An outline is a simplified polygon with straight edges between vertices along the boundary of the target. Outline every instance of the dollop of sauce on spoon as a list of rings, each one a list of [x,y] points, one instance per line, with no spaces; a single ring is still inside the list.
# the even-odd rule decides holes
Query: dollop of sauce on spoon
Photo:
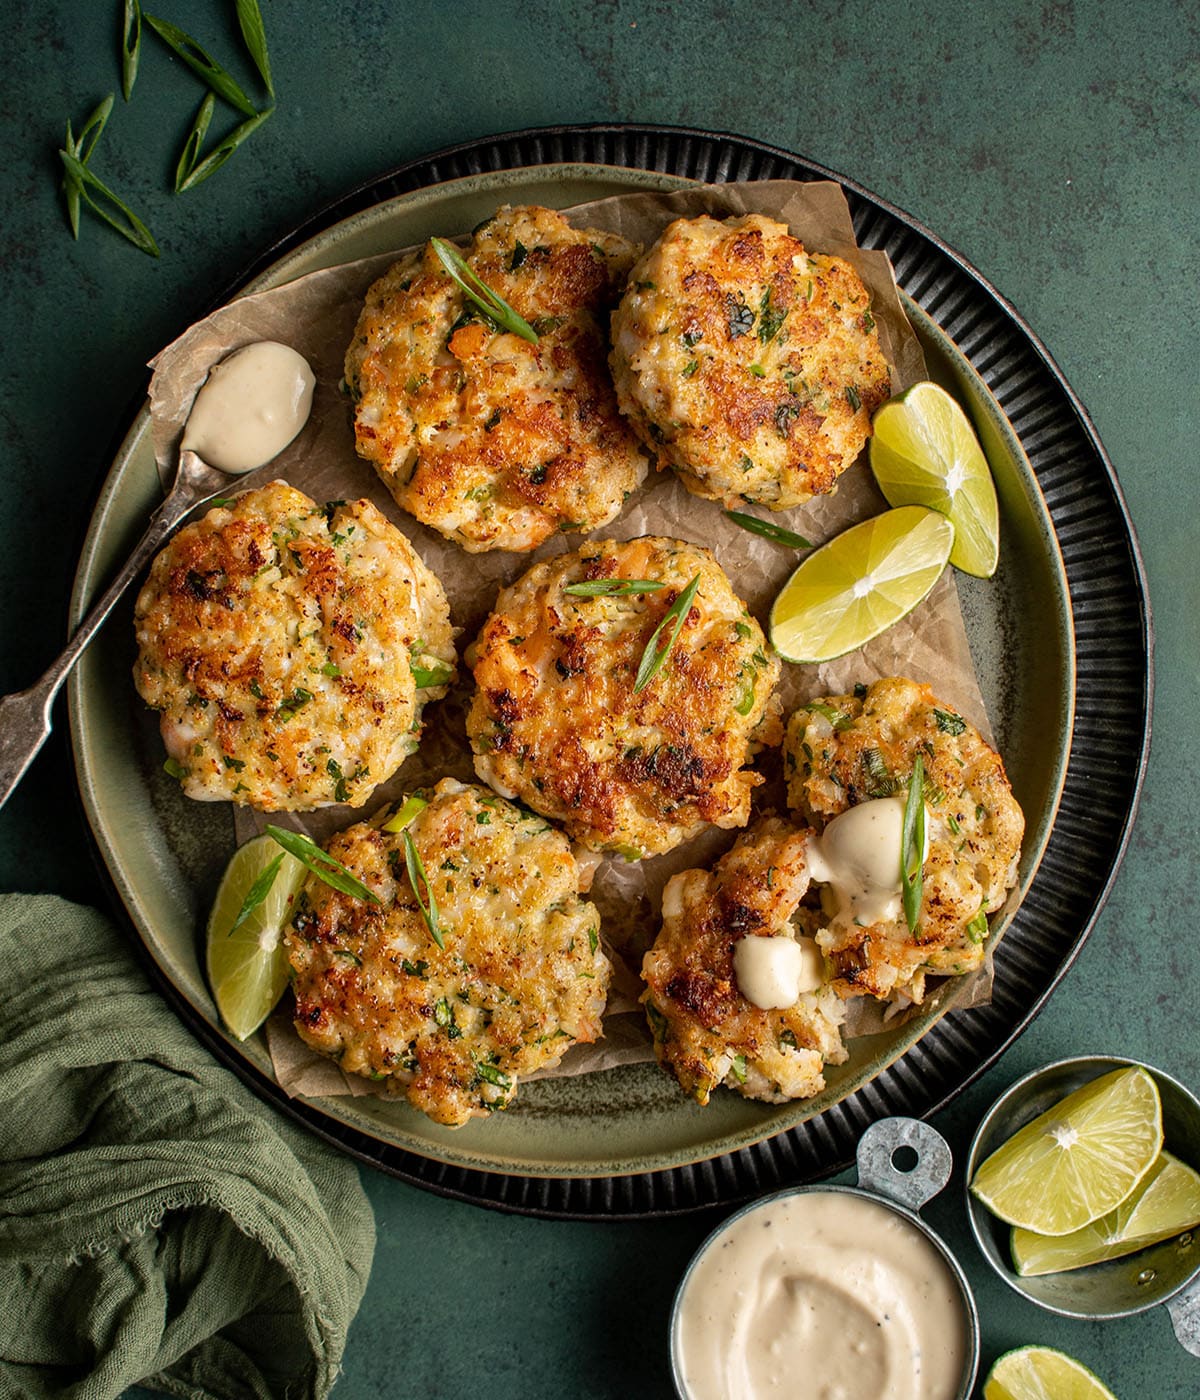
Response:
[[[956,1400],[970,1355],[967,1311],[960,1284],[935,1244],[903,1215],[866,1196],[840,1191],[810,1191],[775,1199],[738,1217],[698,1256],[677,1304],[673,1340],[675,1363],[688,1400],[782,1400],[794,1397],[835,1397],[839,1400]]]
[[[213,367],[195,399],[183,434],[182,449],[195,451],[206,463],[232,474],[244,474],[272,460],[298,435],[310,416],[315,379],[305,358],[287,345],[269,340],[243,346]]]

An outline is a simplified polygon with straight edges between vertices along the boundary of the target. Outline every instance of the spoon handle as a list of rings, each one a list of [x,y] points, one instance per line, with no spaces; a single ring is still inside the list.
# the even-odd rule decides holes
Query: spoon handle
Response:
[[[173,529],[193,509],[229,485],[227,474],[203,462],[192,450],[181,452],[175,480],[169,493],[150,517],[147,529],[119,572],[91,607],[63,651],[33,686],[0,699],[0,808],[4,804],[51,732],[52,702],[78,658],[119,599]]]

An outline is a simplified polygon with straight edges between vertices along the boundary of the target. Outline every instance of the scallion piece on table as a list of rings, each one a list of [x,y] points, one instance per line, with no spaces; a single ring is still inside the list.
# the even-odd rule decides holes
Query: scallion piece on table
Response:
[[[457,248],[436,236],[430,242],[443,268],[469,299],[490,319],[503,329],[534,344],[538,343],[538,333],[507,302],[484,283],[470,267]]]
[[[212,91],[249,117],[255,116],[255,109],[251,101],[231,74],[218,64],[197,41],[177,26],[156,16],[145,14],[145,22],[167,45]]]
[[[697,574],[668,609],[646,645],[639,666],[634,686],[634,694],[640,693],[659,672],[667,659],[698,590],[701,575]]]
[[[274,108],[269,108],[256,114],[240,124],[206,156],[194,165],[182,181],[176,184],[176,192],[181,193],[191,189],[215,173],[247,138],[272,115]]]
[[[124,9],[122,43],[122,90],[124,99],[127,103],[131,97],[138,70],[140,51],[142,16],[139,0],[125,0]]]
[[[65,150],[82,164],[86,165],[102,133],[113,106],[113,94],[108,94],[97,106],[87,118],[77,139],[68,118],[65,137]],[[63,186],[70,226],[74,237],[78,239],[82,183],[68,171],[64,173]]]
[[[141,250],[155,257],[159,256],[159,248],[150,231],[143,221],[77,157],[65,149],[60,149],[59,154],[67,177],[77,182],[80,199],[102,219]],[[101,201],[106,201],[120,214],[120,219]]]
[[[268,93],[274,98],[274,90],[266,41],[265,28],[258,0],[236,0],[236,12],[243,39],[247,49],[259,72]]]
[[[175,192],[180,192],[185,182],[195,167],[200,157],[200,152],[215,110],[215,96],[210,90],[205,96],[197,112],[176,166],[174,184]]]

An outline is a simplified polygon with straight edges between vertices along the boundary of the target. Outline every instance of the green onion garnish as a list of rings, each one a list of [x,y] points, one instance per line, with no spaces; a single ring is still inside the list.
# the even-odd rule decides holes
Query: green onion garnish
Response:
[[[773,542],[794,549],[805,549],[812,548],[811,541],[794,532],[750,514],[732,510],[724,510],[724,514],[743,529],[761,536]]]
[[[377,895],[350,873],[346,866],[323,850],[305,834],[268,825],[265,832],[313,874],[332,888],[351,897],[377,904],[382,903]]]
[[[919,754],[915,760],[904,809],[901,834],[900,879],[904,913],[909,932],[915,932],[919,918],[923,884],[922,876],[925,841],[924,766]]]
[[[698,590],[701,575],[697,574],[666,612],[646,645],[639,666],[634,686],[634,694],[640,693],[659,672],[672,648]],[[670,633],[664,637],[664,633],[670,623]]]
[[[408,796],[403,803],[387,822],[381,828],[384,832],[395,834],[403,831],[428,804],[427,800],[414,794]]]
[[[149,229],[118,196],[85,166],[82,161],[65,149],[60,149],[59,155],[68,179],[78,190],[78,196],[97,215],[141,250],[155,257],[159,256],[159,249]],[[99,201],[104,200],[120,214],[120,219]],[[72,197],[68,192],[68,208]]]
[[[236,12],[243,39],[247,49],[259,72],[268,93],[273,97],[274,91],[267,48],[264,23],[257,0],[236,0]]]
[[[190,190],[216,172],[232,155],[241,144],[273,114],[275,108],[271,107],[253,115],[239,125],[206,156],[193,166],[182,181],[177,180],[176,192],[181,193]]]
[[[142,15],[139,0],[125,0],[122,42],[122,86],[123,96],[126,103],[130,100],[139,65]]]
[[[423,918],[431,936],[439,948],[444,949],[445,945],[435,898],[410,831],[406,827],[402,833],[404,845],[406,870]],[[421,898],[421,884],[425,886],[425,899]]]
[[[643,594],[660,590],[665,586],[661,581],[642,579],[603,579],[576,583],[565,586],[563,590],[567,594],[584,597],[599,596],[621,596],[631,594]]]
[[[433,658],[435,664],[429,667],[423,666],[410,659],[410,669],[417,689],[424,689],[444,686],[449,684],[454,675],[454,668]]]
[[[77,139],[68,118],[65,139],[65,150],[70,155],[86,165],[104,128],[113,105],[113,96],[110,94],[100,102],[87,119]],[[82,187],[80,180],[68,171],[64,174],[63,185],[69,220],[73,235],[77,240],[79,232],[79,216]]]
[[[145,21],[172,51],[214,92],[249,117],[255,115],[255,108],[236,80],[209,55],[198,42],[176,25],[147,13]]]
[[[251,913],[263,903],[268,895],[283,861],[284,856],[281,851],[265,868],[249,889],[236,918],[228,931],[228,937],[246,920]]]
[[[498,326],[536,345],[539,337],[532,327],[501,297],[487,286],[470,267],[456,247],[435,236],[430,242],[445,271],[467,296]]]
[[[177,193],[182,190],[186,181],[194,169],[200,157],[200,152],[215,110],[215,95],[210,91],[205,96],[197,112],[183,147],[175,170],[174,187]]]

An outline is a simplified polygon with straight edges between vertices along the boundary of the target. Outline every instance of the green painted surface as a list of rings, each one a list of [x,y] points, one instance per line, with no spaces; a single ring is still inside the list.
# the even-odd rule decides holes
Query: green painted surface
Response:
[[[60,646],[76,552],[115,439],[144,386],[143,362],[209,303],[249,259],[326,201],[397,163],[457,141],[547,123],[620,120],[687,124],[755,136],[847,174],[921,220],[973,263],[1029,320],[1088,409],[1116,467],[1146,555],[1158,635],[1156,743],[1131,850],[1091,940],[1040,1018],[990,1072],[937,1121],[960,1156],[984,1108],[1007,1083],[1040,1061],[1101,1050],[1146,1058],[1200,1089],[1191,899],[1200,849],[1193,793],[1199,732],[1200,588],[1193,538],[1200,496],[1194,462],[1200,389],[1191,306],[1200,278],[1200,19],[1187,3],[829,4],[664,3],[395,5],[384,0],[263,2],[280,104],[275,116],[212,182],[181,198],[169,194],[170,170],[201,94],[162,50],[147,48],[132,105],[117,104],[96,164],[151,224],[164,250],[154,263],[90,220],[72,244],[59,204],[54,152],[68,115],[78,124],[100,95],[117,88],[118,0],[48,0],[7,15],[2,130],[0,464],[8,521],[0,564],[0,689],[28,684]],[[367,1170],[381,1235],[374,1273],[336,1393],[348,1399],[489,1396],[629,1397],[667,1395],[666,1323],[673,1284],[710,1221],[583,1225],[513,1218],[436,1198]],[[1063,1322],[1018,1299],[987,1272],[968,1236],[957,1181],[927,1215],[956,1248],[978,1293],[985,1360],[1029,1340],[1061,1346],[1092,1366],[1124,1400],[1200,1394],[1200,1363],[1177,1348],[1163,1310],[1107,1325]],[[68,748],[60,732],[0,816],[0,885],[103,901],[76,805]],[[160,6],[221,56],[236,55],[231,5],[208,0]]]

